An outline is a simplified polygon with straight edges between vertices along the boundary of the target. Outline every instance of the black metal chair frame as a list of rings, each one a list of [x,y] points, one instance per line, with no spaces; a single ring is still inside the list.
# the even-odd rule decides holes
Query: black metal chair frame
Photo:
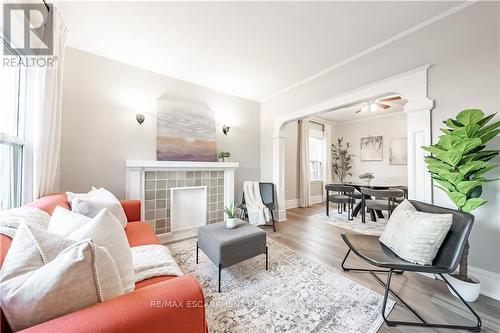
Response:
[[[366,195],[370,196],[381,197],[387,198],[387,205],[388,217],[390,217],[391,213],[395,209],[398,198],[404,198],[405,195],[403,190],[395,188],[386,190],[378,190],[366,188],[361,188],[362,198],[361,209],[362,217],[362,222],[365,223],[366,221],[365,212],[366,214]],[[372,220],[375,214],[372,214]],[[400,192],[400,195],[395,195]]]
[[[274,183],[268,182],[259,182],[259,188],[261,195],[262,200],[264,205],[269,209],[271,216],[273,231],[276,232],[275,219],[274,215],[275,203],[274,199],[275,195],[274,187]],[[240,214],[240,218],[244,220],[248,220],[248,214],[246,208],[243,208],[246,203],[244,193],[242,195],[242,203],[237,207],[241,209]],[[261,185],[268,186],[270,186],[272,190],[272,199],[270,202],[266,202],[265,196],[263,196],[262,189]]]
[[[385,322],[389,326],[410,326],[436,328],[459,329],[477,332],[481,330],[482,323],[480,317],[476,312],[464,299],[443,274],[452,273],[456,268],[472,226],[473,220],[473,216],[469,214],[460,212],[445,208],[434,206],[441,211],[448,211],[463,215],[468,219],[466,228],[468,229],[462,233],[464,234],[459,245],[460,253],[456,253],[453,260],[454,262],[447,268],[437,265],[425,266],[414,264],[407,262],[407,265],[394,265],[391,268],[391,263],[378,263],[371,259],[357,252],[348,239],[348,235],[344,233],[342,237],[345,243],[348,245],[349,249],[341,264],[342,271],[351,272],[359,272],[370,273],[385,289],[382,307],[382,316]],[[470,312],[477,320],[476,325],[471,326],[463,325],[455,325],[440,323],[429,323],[390,288],[390,286],[393,274],[402,274],[405,272],[424,272],[438,274],[441,278],[453,291]],[[421,322],[405,321],[398,321],[390,320],[386,314],[387,302],[389,292],[406,307]],[[369,269],[346,267],[345,263],[352,250],[356,255],[370,264],[385,269]],[[387,280],[385,284],[376,274],[387,273]],[[418,204],[424,207],[431,207],[433,205],[411,201],[414,204]],[[372,238],[378,236],[368,236]],[[441,250],[435,258],[439,256]],[[448,238],[444,240],[443,245]]]
[[[355,188],[352,186],[340,184],[329,184],[325,186],[326,192],[326,215],[329,216],[329,202],[337,203],[337,210],[338,214],[342,214],[342,210],[346,208],[345,207],[346,203],[342,202],[338,202],[330,200],[330,196],[329,191],[334,191],[341,195],[346,195],[348,199],[347,200],[347,208],[348,220],[351,221],[353,220],[353,212],[355,199],[354,196]]]

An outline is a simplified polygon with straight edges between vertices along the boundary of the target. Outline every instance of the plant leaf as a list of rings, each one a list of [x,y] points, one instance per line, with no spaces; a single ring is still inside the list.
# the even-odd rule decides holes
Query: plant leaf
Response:
[[[458,190],[450,183],[446,180],[440,177],[436,177],[435,175],[431,177],[433,179],[446,189],[451,192]]]
[[[500,126],[500,121],[496,121],[496,122],[485,127],[480,130],[480,135],[486,134],[485,133],[495,129]]]
[[[479,169],[485,168],[489,166],[489,163],[482,161],[471,161],[459,166],[459,171],[462,175],[466,175],[468,173],[472,171],[481,170]]]
[[[456,116],[457,121],[463,125],[465,126],[470,124],[474,124],[481,120],[484,116],[484,112],[482,110],[478,109],[466,109],[462,111]]]
[[[467,200],[465,204],[461,207],[464,212],[470,212],[479,207],[487,203],[487,201],[483,199],[479,198],[471,198]]]
[[[496,129],[498,130],[493,130],[482,135],[481,136],[480,138],[483,144],[487,142],[498,135],[500,133],[500,129]]]
[[[483,126],[493,118],[496,114],[497,113],[492,113],[494,114],[491,114],[478,121],[477,124],[481,127]]]
[[[454,202],[456,206],[460,208],[465,205],[467,200],[467,196],[459,192],[449,192],[448,195],[453,202]]]
[[[464,181],[458,184],[457,185],[456,187],[458,191],[466,195],[474,188],[478,186],[480,186],[486,182],[485,180],[481,179],[477,179],[469,181]]]

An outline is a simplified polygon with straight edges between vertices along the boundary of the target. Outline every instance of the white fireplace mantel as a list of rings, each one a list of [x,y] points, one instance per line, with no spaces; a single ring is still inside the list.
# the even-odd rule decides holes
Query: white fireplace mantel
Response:
[[[145,180],[145,172],[150,171],[224,171],[224,206],[230,206],[234,201],[235,170],[239,167],[239,163],[235,162],[201,162],[179,161],[134,160],[126,160],[126,195],[127,199],[140,199],[142,204],[141,207],[141,219],[144,220]]]
[[[195,170],[215,170],[234,169],[239,167],[239,163],[233,162],[202,162],[180,161],[167,161],[145,160],[126,160],[126,168],[146,168],[150,170],[155,169],[173,169],[171,168],[182,170],[190,169]]]

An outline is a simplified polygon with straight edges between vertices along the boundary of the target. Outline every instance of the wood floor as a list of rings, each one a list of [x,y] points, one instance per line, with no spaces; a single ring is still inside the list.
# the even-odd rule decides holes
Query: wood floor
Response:
[[[287,210],[287,221],[277,223],[277,232],[274,233],[271,227],[263,227],[270,237],[296,251],[332,267],[353,280],[379,293],[383,294],[383,288],[367,273],[343,273],[339,266],[348,250],[340,236],[344,229],[333,226],[313,217],[313,216],[324,211],[323,205],[319,204],[308,208],[296,208]],[[469,316],[461,302],[450,294],[444,282],[414,273],[405,273],[404,275],[393,278],[392,289],[429,322],[438,322],[471,324],[472,315]],[[500,332],[500,302],[482,295],[472,306],[479,314],[483,322],[483,332]],[[455,330],[414,328],[401,326],[395,327],[389,327],[384,324],[378,332],[459,332]],[[401,305],[397,304],[390,314],[390,319],[411,321],[415,319],[412,314]],[[350,266],[367,267],[365,263],[352,256],[349,261]],[[384,281],[385,277],[381,276]]]

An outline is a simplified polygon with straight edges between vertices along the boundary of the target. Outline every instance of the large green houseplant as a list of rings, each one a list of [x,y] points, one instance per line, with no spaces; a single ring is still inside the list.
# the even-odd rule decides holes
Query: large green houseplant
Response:
[[[486,150],[486,143],[497,136],[499,132],[500,121],[488,124],[496,114],[486,116],[480,109],[466,109],[459,113],[455,119],[448,119],[443,122],[447,127],[440,129],[442,133],[437,143],[423,148],[433,155],[425,158],[428,170],[431,174],[433,179],[448,196],[460,211],[471,212],[488,202],[481,198],[483,186],[487,183],[498,179],[488,179],[483,176],[497,166],[489,161],[499,154],[499,150]],[[472,282],[467,273],[469,244],[467,243],[461,258],[459,272],[455,277],[466,282]]]

